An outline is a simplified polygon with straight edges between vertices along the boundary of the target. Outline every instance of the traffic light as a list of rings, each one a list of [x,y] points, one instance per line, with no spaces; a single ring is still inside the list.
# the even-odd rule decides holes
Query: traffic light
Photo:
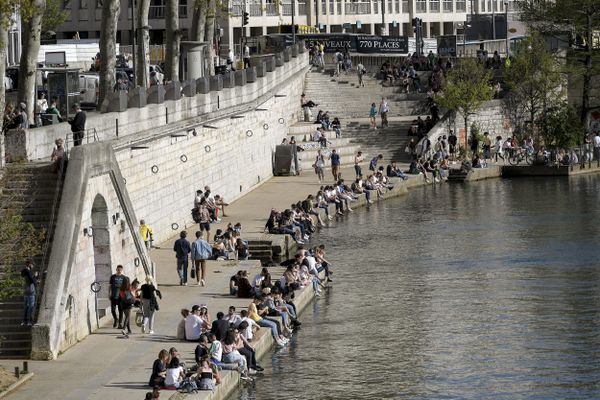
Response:
[[[244,26],[248,25],[249,21],[249,14],[248,12],[244,12],[243,15],[242,26]]]

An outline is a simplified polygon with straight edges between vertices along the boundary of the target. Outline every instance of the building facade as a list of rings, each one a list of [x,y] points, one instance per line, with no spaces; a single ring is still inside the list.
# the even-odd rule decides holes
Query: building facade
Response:
[[[239,54],[238,45],[243,32],[245,37],[279,33],[282,26],[291,25],[294,16],[294,24],[315,27],[322,33],[334,33],[338,32],[372,34],[386,34],[396,36],[402,35],[413,36],[412,19],[419,16],[423,22],[423,37],[432,38],[440,35],[457,33],[469,14],[483,14],[504,13],[506,9],[512,14],[515,10],[515,0],[279,0],[229,0],[226,10],[221,11],[218,23],[222,50],[226,50],[232,45]],[[101,8],[101,0],[71,0],[64,3],[65,8],[70,10],[70,16],[58,33],[58,38],[72,38],[77,34],[83,38],[100,38]],[[163,44],[165,25],[165,0],[152,0],[149,17],[151,44]],[[121,0],[121,13],[118,25],[118,42],[125,45],[130,44],[133,30],[132,11],[133,0]],[[180,0],[180,27],[183,33],[183,40],[187,39],[187,33],[192,24],[193,1]],[[249,23],[242,28],[242,16],[245,11],[249,14]]]

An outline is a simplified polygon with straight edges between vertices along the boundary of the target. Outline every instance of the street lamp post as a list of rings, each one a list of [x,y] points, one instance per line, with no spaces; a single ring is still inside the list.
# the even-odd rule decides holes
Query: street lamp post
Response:
[[[383,36],[387,30],[385,26],[385,0],[381,0],[381,8],[382,24],[380,33],[382,37]]]
[[[133,82],[135,88],[137,86],[136,75],[136,33],[135,4],[135,0],[131,0],[132,20],[131,32],[132,44],[132,56],[133,78]]]
[[[292,34],[292,41],[294,45],[296,43],[296,39],[295,16],[295,0],[292,0],[291,5],[292,8],[291,13]]]

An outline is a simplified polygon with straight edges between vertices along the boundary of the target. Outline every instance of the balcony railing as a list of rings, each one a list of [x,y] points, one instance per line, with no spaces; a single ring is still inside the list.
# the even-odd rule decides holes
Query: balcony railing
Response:
[[[426,1],[422,0],[417,0],[416,5],[416,12],[421,13],[423,13],[427,12],[427,8]]]
[[[265,5],[265,14],[268,16],[275,16],[279,15],[277,7],[277,5],[272,3],[268,3],[266,4]]]
[[[298,15],[307,15],[306,12],[306,3],[298,3]]]
[[[369,2],[354,2],[352,3],[345,3],[345,14],[350,15],[355,15],[370,14],[371,12],[371,3]]]
[[[453,12],[453,2],[450,0],[451,1],[444,0],[443,5],[443,10],[444,12],[449,13]]]
[[[464,0],[460,0],[456,1],[456,12],[466,12],[466,1]]]
[[[283,3],[282,6],[282,15],[285,16],[291,16],[292,14],[292,4],[290,3]]]
[[[149,9],[149,19],[164,19],[165,17],[165,12],[166,6],[162,5],[151,5]],[[179,18],[187,18],[187,5],[180,5],[179,8]]]
[[[429,2],[429,12],[436,13],[440,11],[440,6],[439,1],[435,0]]]
[[[260,3],[252,3],[250,4],[249,5],[249,12],[250,16],[262,16],[262,7]]]

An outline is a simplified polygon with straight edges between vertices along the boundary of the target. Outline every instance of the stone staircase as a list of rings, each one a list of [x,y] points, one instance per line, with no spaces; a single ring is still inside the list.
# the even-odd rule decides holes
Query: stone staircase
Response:
[[[306,74],[304,91],[307,100],[311,100],[319,105],[311,109],[314,119],[319,110],[328,111],[331,118],[336,116],[341,119],[354,118],[368,118],[371,103],[379,104],[383,96],[387,98],[390,109],[389,116],[393,117],[426,114],[428,111],[425,105],[426,94],[420,93],[402,94],[399,87],[385,87],[376,79],[366,75],[363,79],[365,86],[359,88],[356,73],[342,74],[338,77],[332,76],[332,70],[327,68],[322,72],[314,68]]]
[[[55,197],[59,205],[61,193],[61,188],[57,189],[58,180],[59,174],[53,172],[51,163],[27,163],[14,166],[14,170],[2,190],[1,194],[12,207],[19,207],[24,222],[31,223],[36,230],[42,230],[46,232],[46,237],[42,250],[51,248],[53,237],[54,227],[50,225]],[[0,301],[0,359],[30,358],[31,348],[31,327],[20,325],[23,319],[23,299],[21,295]],[[44,259],[43,254],[32,258],[36,270],[42,277],[46,268],[47,258]],[[25,260],[15,267],[19,270],[23,268]],[[39,287],[36,302],[40,299],[41,291]],[[0,266],[0,274],[2,269],[7,267]]]
[[[267,240],[250,239],[252,240],[248,240],[248,244],[250,256],[249,259],[252,260],[260,260],[262,266],[267,266],[272,265],[274,261],[273,257],[272,242],[273,241]]]

